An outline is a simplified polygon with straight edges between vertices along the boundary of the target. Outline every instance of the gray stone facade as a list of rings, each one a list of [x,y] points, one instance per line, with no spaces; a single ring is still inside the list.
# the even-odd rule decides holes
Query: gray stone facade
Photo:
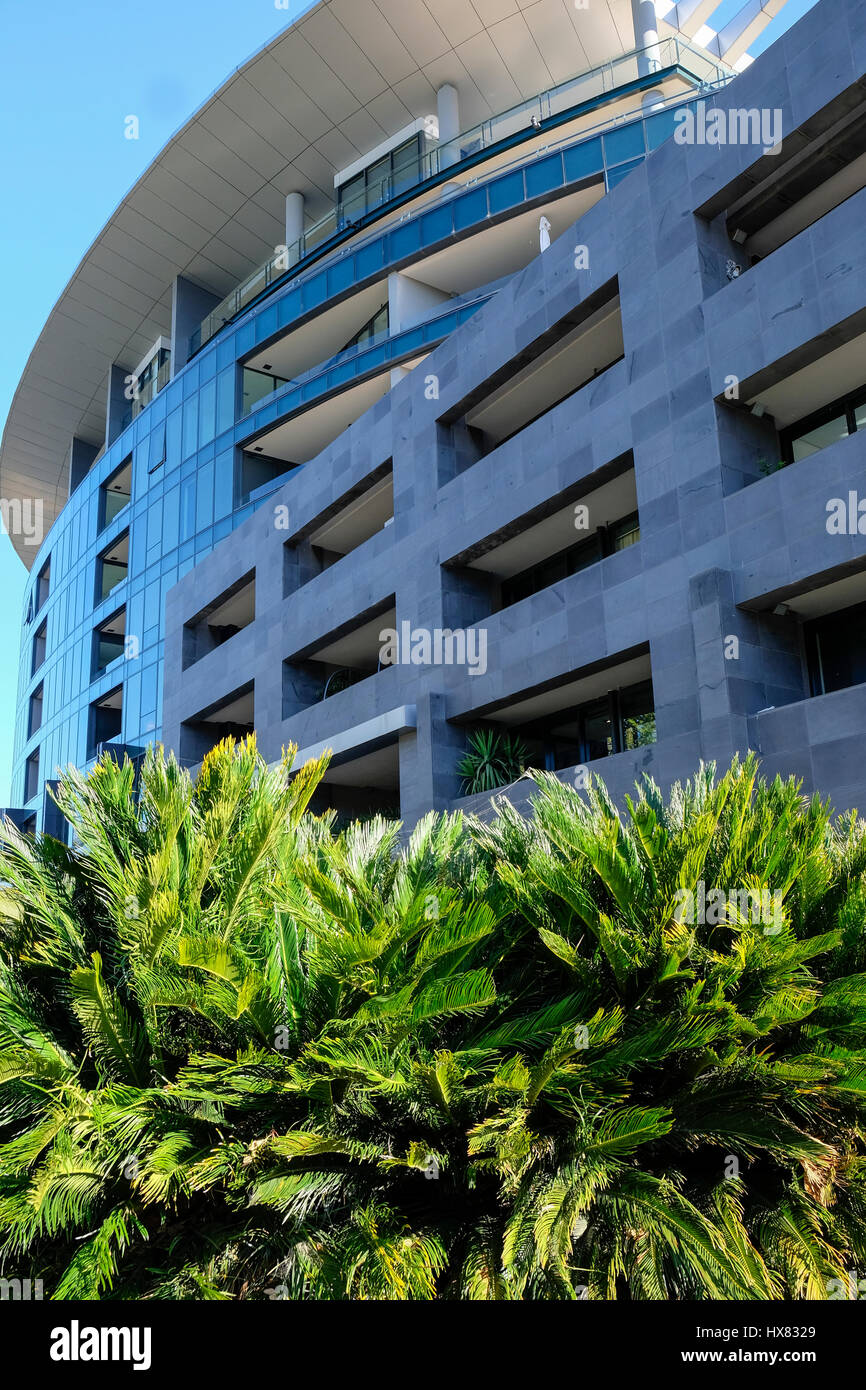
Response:
[[[866,572],[866,536],[829,533],[827,499],[866,489],[866,431],[767,475],[778,449],[774,430],[744,403],[856,338],[866,330],[866,189],[859,190],[732,280],[726,265],[743,257],[728,233],[728,209],[784,166],[795,141],[799,150],[866,99],[866,6],[823,0],[714,100],[719,108],[781,108],[784,135],[798,132],[779,157],[753,145],[664,144],[313,461],[299,470],[171,591],[167,601],[163,741],[194,762],[202,750],[188,732],[206,712],[253,683],[255,724],[262,754],[274,760],[287,742],[309,752],[337,738],[360,754],[389,740],[399,748],[400,806],[405,820],[462,803],[483,810],[490,797],[461,800],[456,763],[465,744],[465,726],[510,702],[649,653],[658,741],[593,763],[617,798],[646,770],[665,787],[693,774],[701,758],[727,763],[734,753],[756,748],[768,773],[793,773],[841,807],[866,807],[866,769],[861,758],[866,685],[810,697],[800,614],[785,608],[791,598]],[[639,543],[492,615],[483,582],[465,563],[552,509],[578,502],[624,465],[633,466],[640,525]],[[619,295],[624,357],[501,444],[483,453],[462,423],[466,409],[614,290]],[[392,608],[415,629],[485,627],[488,669],[481,675],[456,666],[393,665],[324,700],[305,666],[307,654]],[[395,520],[327,569],[315,573],[308,538],[321,521],[367,487],[391,462]],[[184,669],[184,625],[255,570],[255,621]],[[588,269],[574,268],[577,245],[588,249]],[[739,382],[737,399],[724,398],[732,376]],[[428,399],[430,376],[438,379],[438,398]]]

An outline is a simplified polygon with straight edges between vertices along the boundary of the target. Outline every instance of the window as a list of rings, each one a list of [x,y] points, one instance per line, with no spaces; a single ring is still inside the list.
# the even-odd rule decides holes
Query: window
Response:
[[[638,513],[635,512],[612,525],[608,530],[610,545],[610,553],[615,553],[628,548],[640,540],[640,530]]]
[[[222,700],[181,724],[180,756],[187,763],[198,763],[222,740],[229,737],[240,740],[253,731],[255,722],[254,682],[249,682]]]
[[[618,284],[613,278],[544,332],[512,360],[442,415],[439,424],[452,430],[462,424],[470,431],[471,446],[481,458],[525,429],[622,359],[624,350]]]
[[[809,457],[866,426],[866,387],[832,402],[780,432],[780,439],[785,460],[790,463]]]
[[[501,590],[501,606],[505,608],[587,568],[606,556],[626,548],[641,539],[637,512],[609,526],[600,527],[593,535],[562,550],[504,581]]]
[[[123,694],[122,686],[118,686],[90,706],[90,719],[88,756],[98,755],[103,744],[119,737],[122,730],[122,716]]]
[[[129,531],[125,530],[98,558],[96,566],[96,603],[101,602],[128,577]]]
[[[182,665],[186,669],[251,624],[255,617],[255,571],[251,571],[215,599],[184,626],[183,635]]]
[[[421,135],[418,133],[345,183],[338,190],[337,227],[352,223],[390,198],[418,183],[421,177]]]
[[[271,457],[263,453],[239,451],[235,463],[235,506],[240,507],[246,505],[259,490],[279,485],[297,465],[291,462]]]
[[[592,762],[600,758],[655,743],[656,733],[652,680],[648,679],[628,687],[612,690],[603,696],[549,715],[542,719],[521,725],[508,724],[510,729],[524,739],[530,750],[530,764],[556,770]]]
[[[50,556],[41,569],[37,578],[35,589],[35,613],[40,610],[49,596],[50,589],[51,569]]]
[[[812,696],[821,695],[866,682],[866,604],[859,604],[806,623],[804,630]]]
[[[250,367],[244,367],[242,373],[242,396],[243,400],[242,411],[245,416],[263,399],[287,383],[288,379]]]
[[[30,696],[29,705],[28,730],[28,739],[41,728],[43,716],[43,705],[44,683],[40,683]]]
[[[651,681],[646,681],[619,692],[620,744],[624,750],[645,746],[656,742],[656,722]]]
[[[28,802],[38,795],[40,790],[40,756],[38,748],[27,758],[25,768],[24,803]]]
[[[152,431],[149,443],[148,472],[152,473],[166,461],[167,435],[166,424],[164,422]]]
[[[99,625],[94,631],[92,671],[94,677],[98,676],[114,661],[124,655],[126,635],[126,608],[123,608]]]
[[[38,628],[33,637],[31,675],[34,675],[45,661],[47,645],[47,617]]]
[[[130,453],[116,470],[105,480],[100,489],[100,507],[99,530],[105,529],[126,506],[130,502],[132,477],[132,456]]]
[[[156,395],[167,383],[170,378],[171,353],[167,347],[159,347],[147,363],[136,380],[132,409],[133,420],[154,399]]]

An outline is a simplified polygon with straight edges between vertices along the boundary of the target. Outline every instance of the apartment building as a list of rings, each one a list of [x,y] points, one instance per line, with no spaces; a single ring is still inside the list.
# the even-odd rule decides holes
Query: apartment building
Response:
[[[746,49],[779,6],[752,4],[716,35],[706,26],[713,5],[522,3],[343,3],[321,0],[232,76],[159,156],[98,238],[46,325],[18,389],[0,451],[3,496],[38,496],[51,527],[36,554],[23,534],[12,538],[31,571],[24,616],[13,800],[21,824],[53,829],[47,784],[61,765],[164,741],[192,768],[221,737],[256,729],[263,754],[334,752],[318,801],[346,815],[488,805],[489,797],[466,798],[457,764],[477,729],[519,736],[532,762],[578,784],[590,769],[620,797],[645,770],[666,786],[705,760],[756,747],[768,771],[794,772],[841,806],[866,804],[857,750],[866,698],[866,518],[860,531],[866,416],[866,16],[854,0],[822,0],[752,64]],[[532,789],[526,778],[507,791],[521,805]]]

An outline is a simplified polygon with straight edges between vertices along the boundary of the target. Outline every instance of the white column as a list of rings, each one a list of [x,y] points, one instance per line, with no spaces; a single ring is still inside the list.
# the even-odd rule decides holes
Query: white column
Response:
[[[437,92],[437,109],[439,128],[439,142],[441,148],[456,140],[460,133],[459,96],[456,88],[450,83],[439,88]],[[440,167],[445,167],[458,161],[459,151],[455,148],[444,149]]]
[[[639,77],[651,74],[661,69],[661,55],[659,49],[658,19],[656,9],[655,0],[632,0],[632,8],[635,48],[642,51],[638,59],[638,69]],[[642,97],[642,107],[646,110],[651,110],[661,105],[664,97],[660,90],[652,90],[644,93]]]
[[[286,211],[285,215],[286,229],[286,243],[290,248],[293,243],[299,240],[304,230],[304,212],[305,202],[304,195],[299,192],[290,192],[286,198]]]
[[[414,279],[401,272],[392,272],[388,278],[389,320],[389,333],[393,335],[423,322],[432,316],[436,307],[450,299],[451,294]],[[408,374],[404,367],[397,366],[391,369],[391,387]]]
[[[449,300],[452,296],[447,292],[438,289],[401,272],[392,272],[388,278],[389,320],[389,331],[391,335],[412,327],[428,319],[437,306]]]

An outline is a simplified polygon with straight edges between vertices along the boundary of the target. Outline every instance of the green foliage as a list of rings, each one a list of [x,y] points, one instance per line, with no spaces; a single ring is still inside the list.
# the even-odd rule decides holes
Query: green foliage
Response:
[[[759,782],[752,760],[717,779],[709,767],[664,800],[650,781],[620,816],[597,781],[585,798],[543,773],[531,822],[504,803],[493,825],[429,815],[402,846],[397,825],[380,819],[336,830],[306,809],[326,763],[267,770],[250,741],[222,744],[206,759],[196,784],[162,752],[149,753],[135,798],[131,766],[102,759],[87,778],[70,771],[56,796],[75,833],[73,848],[4,827],[0,880],[0,1273],[41,1278],[52,1298],[221,1299],[826,1299],[828,1283],[866,1260],[866,932],[866,825],[802,798],[793,782]],[[676,906],[701,887],[726,891],[723,912],[691,921]],[[772,927],[742,911],[739,891],[778,893]]]
[[[491,729],[478,729],[469,734],[467,751],[457,764],[457,771],[464,780],[462,790],[464,795],[487,792],[505,786],[518,779],[524,771],[528,753],[526,746],[518,736]]]

